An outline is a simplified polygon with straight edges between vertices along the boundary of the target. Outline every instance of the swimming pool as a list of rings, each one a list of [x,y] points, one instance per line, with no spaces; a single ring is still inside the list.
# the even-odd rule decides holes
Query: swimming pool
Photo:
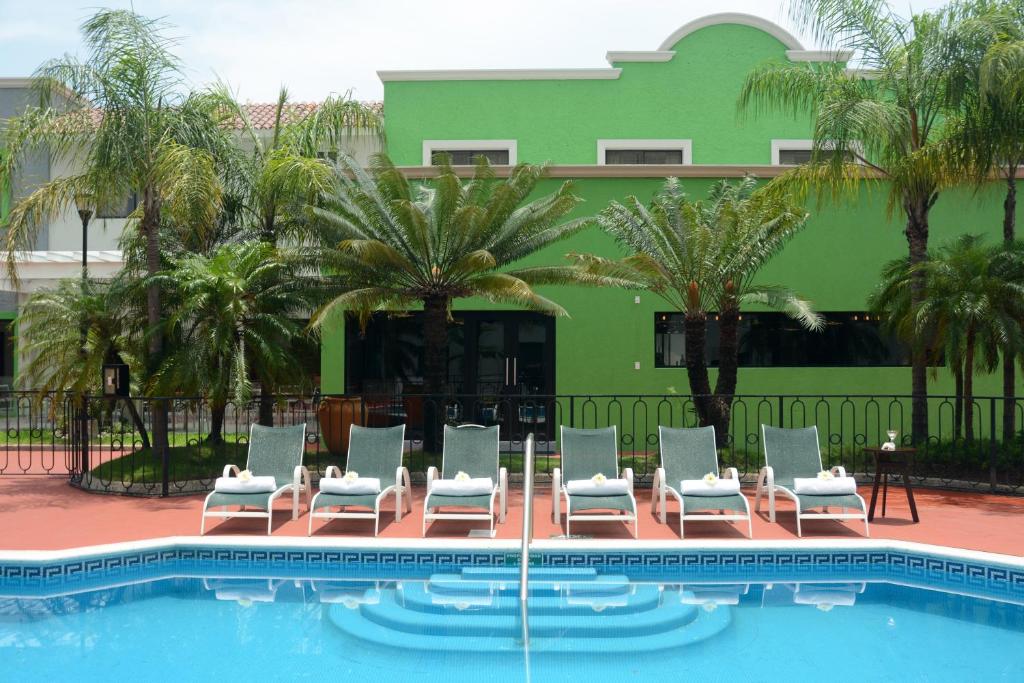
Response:
[[[0,662],[17,680],[208,679],[337,678],[418,681],[596,681],[641,680],[699,670],[701,680],[1019,680],[1024,660],[1024,575],[1016,568],[896,550],[836,550],[538,551],[532,559],[526,647],[514,557],[504,552],[213,548],[178,548],[150,563],[104,557],[70,560],[69,565],[94,567],[76,586],[66,570],[63,577],[18,574],[32,563],[4,564],[0,583],[0,647]],[[324,561],[324,553],[349,553],[348,562]]]

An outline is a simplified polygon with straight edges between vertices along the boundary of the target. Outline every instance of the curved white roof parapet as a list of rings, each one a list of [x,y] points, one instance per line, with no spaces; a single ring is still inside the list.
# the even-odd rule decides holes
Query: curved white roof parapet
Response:
[[[689,22],[678,29],[665,39],[659,47],[659,51],[668,51],[685,36],[703,28],[720,24],[736,24],[748,26],[759,29],[773,36],[785,45],[788,50],[803,51],[804,48],[797,38],[780,26],[766,19],[756,16],[743,13],[718,13],[698,18]]]

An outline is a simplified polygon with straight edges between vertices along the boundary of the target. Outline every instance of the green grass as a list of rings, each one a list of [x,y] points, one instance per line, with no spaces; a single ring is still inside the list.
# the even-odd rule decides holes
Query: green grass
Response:
[[[226,442],[216,445],[203,444],[196,446],[172,446],[169,450],[169,461],[170,465],[169,480],[176,481],[195,479],[206,479],[219,476],[226,464],[234,464],[244,468],[247,455],[247,444],[241,443]],[[93,476],[103,480],[159,482],[163,477],[163,462],[150,449],[146,448],[104,462],[92,469]]]

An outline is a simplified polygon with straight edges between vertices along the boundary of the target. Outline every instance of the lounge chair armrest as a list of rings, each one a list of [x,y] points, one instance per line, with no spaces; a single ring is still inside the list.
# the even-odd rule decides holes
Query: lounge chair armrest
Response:
[[[555,497],[561,495],[562,482],[561,479],[561,469],[558,467],[554,467],[552,473],[552,492]]]
[[[331,465],[326,468],[324,478],[341,478],[341,471],[339,467],[334,465]]]
[[[847,475],[845,468],[842,466],[835,466],[831,468],[831,472],[834,476],[839,477],[846,477]]]
[[[438,469],[434,466],[428,467],[426,481],[427,493],[430,493],[434,480],[438,479]]]
[[[770,466],[765,466],[761,468],[758,480],[759,483],[764,483],[764,485],[770,487],[774,486],[774,469]]]
[[[401,487],[403,486],[404,477],[408,476],[407,468],[403,465],[396,468],[396,475],[395,482],[396,486]]]
[[[627,480],[628,490],[632,493],[634,489],[634,477],[633,468],[627,467],[622,470],[623,477]]]
[[[222,475],[225,478],[231,477],[232,475],[237,477],[240,472],[238,466],[231,464],[225,466]]]
[[[506,467],[500,467],[499,472],[499,488],[503,491],[507,491],[508,485],[508,473]]]
[[[653,490],[656,491],[667,487],[666,474],[663,467],[657,467],[654,474],[653,486]]]
[[[739,476],[737,468],[733,467],[725,468],[724,479],[730,479],[739,480]]]
[[[308,485],[310,480],[310,474],[308,469],[304,465],[299,465],[295,467],[293,474],[293,485],[297,487],[303,485]]]

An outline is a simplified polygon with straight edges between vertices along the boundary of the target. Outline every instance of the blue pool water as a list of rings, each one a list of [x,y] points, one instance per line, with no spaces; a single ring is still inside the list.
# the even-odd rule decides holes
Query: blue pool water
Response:
[[[659,680],[742,681],[921,681],[1024,680],[1024,606],[880,581],[819,580],[796,582],[727,583],[642,581],[594,568],[533,569],[529,603],[529,648],[524,647],[516,568],[466,568],[413,579],[332,578],[315,580],[284,578],[168,578],[48,598],[0,597],[0,680],[217,680],[315,679],[447,683],[462,681],[586,681]]]

